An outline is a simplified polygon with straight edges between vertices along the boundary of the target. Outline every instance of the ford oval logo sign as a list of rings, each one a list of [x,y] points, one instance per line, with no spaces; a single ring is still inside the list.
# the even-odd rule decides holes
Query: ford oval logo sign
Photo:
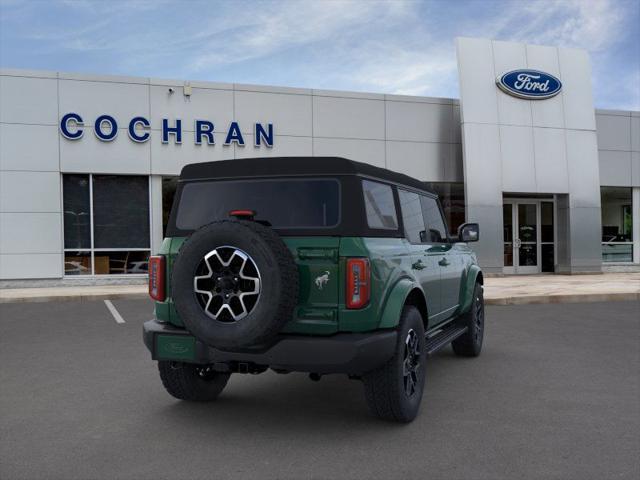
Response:
[[[495,80],[500,89],[506,93],[519,98],[528,99],[543,99],[550,98],[558,94],[562,88],[562,84],[559,79],[547,73],[535,70],[513,70],[503,74]]]

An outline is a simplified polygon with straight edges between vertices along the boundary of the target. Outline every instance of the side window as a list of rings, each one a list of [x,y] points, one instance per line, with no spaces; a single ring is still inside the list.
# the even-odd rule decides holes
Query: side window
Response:
[[[368,226],[373,229],[380,229],[397,230],[398,224],[392,188],[388,185],[366,180],[362,181]]]
[[[409,192],[399,189],[398,191],[405,233],[408,240],[412,243],[422,243],[425,233],[425,225],[421,205],[420,196],[415,193]]]
[[[421,195],[420,198],[424,219],[427,230],[426,241],[430,243],[441,243],[447,241],[447,236],[443,218],[436,199]]]

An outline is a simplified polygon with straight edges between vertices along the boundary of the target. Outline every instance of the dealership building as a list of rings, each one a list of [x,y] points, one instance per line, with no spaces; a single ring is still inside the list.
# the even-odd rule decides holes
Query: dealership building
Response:
[[[160,247],[179,171],[188,163],[254,157],[293,156],[340,156],[401,172],[425,182],[440,194],[452,233],[464,221],[480,223],[481,239],[473,247],[485,272],[497,274],[574,273],[610,271],[640,271],[640,112],[593,109],[590,59],[584,50],[479,39],[456,39],[460,99],[452,99],[148,78],[82,75],[42,71],[0,70],[0,287],[28,285],[144,281],[148,256]]]

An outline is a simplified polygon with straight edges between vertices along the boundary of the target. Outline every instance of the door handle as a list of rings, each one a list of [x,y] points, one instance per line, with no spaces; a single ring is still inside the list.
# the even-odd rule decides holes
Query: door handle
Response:
[[[417,270],[421,270],[427,267],[423,264],[422,260],[418,259],[417,261],[412,264],[412,269]]]
[[[515,246],[516,248],[520,248],[521,246],[521,242],[520,238],[516,238],[515,242]]]
[[[444,257],[437,263],[441,266],[447,266],[451,263],[446,259],[448,258]]]

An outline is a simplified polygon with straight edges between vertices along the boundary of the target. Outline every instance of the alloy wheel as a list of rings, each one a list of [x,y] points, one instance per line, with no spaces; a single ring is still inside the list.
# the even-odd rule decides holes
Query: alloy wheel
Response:
[[[403,364],[403,379],[405,394],[409,397],[414,395],[418,386],[418,371],[420,367],[421,352],[420,351],[420,340],[417,333],[412,329],[410,329],[407,334],[405,341]]]
[[[207,253],[197,267],[193,283],[197,299],[206,314],[213,319],[223,322],[236,322],[247,316],[254,309],[260,298],[261,286],[260,272],[252,258],[245,252],[235,247],[229,246],[221,246]]]
[[[483,333],[484,315],[484,305],[482,300],[481,295],[476,295],[474,309],[475,307],[475,326],[474,339],[476,343],[479,343],[482,338]]]

